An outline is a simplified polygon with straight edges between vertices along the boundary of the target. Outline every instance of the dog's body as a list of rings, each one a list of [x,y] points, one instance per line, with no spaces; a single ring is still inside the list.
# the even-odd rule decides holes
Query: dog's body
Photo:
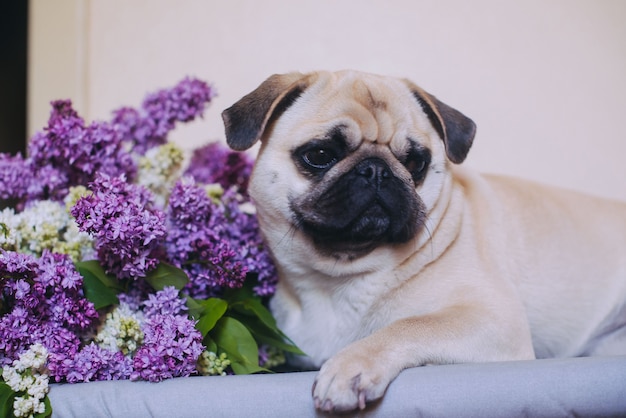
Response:
[[[293,74],[272,77],[224,113],[227,137],[232,148],[245,149],[260,139],[262,143],[249,188],[256,203],[260,225],[279,270],[280,282],[271,306],[280,328],[308,355],[303,364],[321,368],[313,393],[317,407],[326,410],[350,410],[382,396],[390,381],[404,368],[429,364],[526,359],[537,357],[626,354],[626,205],[505,177],[482,176],[452,164],[464,161],[476,131],[472,121],[409,82],[354,72]]]

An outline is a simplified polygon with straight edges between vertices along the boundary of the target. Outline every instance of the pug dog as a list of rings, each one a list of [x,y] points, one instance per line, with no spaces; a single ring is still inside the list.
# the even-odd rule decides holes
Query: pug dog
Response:
[[[249,188],[256,206],[260,227],[280,274],[278,286],[270,306],[280,328],[307,354],[299,363],[319,370],[312,392],[315,406],[324,411],[354,410],[382,397],[390,382],[405,368],[427,365],[595,355],[626,354],[626,204],[501,176],[481,175],[460,166],[470,150],[476,131],[475,122],[407,80],[352,71],[276,74],[222,113],[227,141],[234,150],[246,150],[261,141]]]

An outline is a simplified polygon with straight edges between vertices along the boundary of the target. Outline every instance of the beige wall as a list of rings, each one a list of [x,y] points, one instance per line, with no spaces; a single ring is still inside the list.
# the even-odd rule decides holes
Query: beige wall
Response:
[[[178,130],[173,138],[187,149],[224,136],[219,113],[274,72],[351,68],[407,77],[474,119],[480,130],[467,164],[483,171],[511,174],[626,200],[626,135],[623,130],[626,106],[626,0],[529,0],[521,1],[479,0],[309,0],[305,1],[273,0],[31,0],[31,49],[29,79],[29,130],[31,134],[45,124],[50,99],[71,97],[85,119],[108,119],[112,110],[122,105],[138,105],[146,92],[171,85],[188,74],[213,82],[220,94],[202,121]]]

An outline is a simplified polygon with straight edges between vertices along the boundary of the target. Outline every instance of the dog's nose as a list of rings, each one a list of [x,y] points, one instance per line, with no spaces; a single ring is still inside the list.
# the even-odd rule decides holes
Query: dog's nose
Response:
[[[356,169],[357,174],[369,180],[374,183],[379,183],[384,180],[390,178],[392,175],[390,170],[387,164],[383,160],[376,158],[372,158],[361,161],[357,166]]]

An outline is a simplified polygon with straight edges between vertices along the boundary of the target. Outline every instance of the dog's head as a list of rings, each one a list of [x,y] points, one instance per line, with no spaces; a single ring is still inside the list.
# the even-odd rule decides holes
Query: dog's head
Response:
[[[246,150],[261,140],[261,146],[251,181],[250,191],[258,209],[262,228],[272,246],[272,231],[276,231],[275,241],[285,239],[286,227],[309,243],[318,255],[355,259],[381,246],[407,243],[423,229],[426,216],[439,196],[449,162],[460,163],[465,159],[474,138],[475,124],[469,119],[408,81],[350,71],[334,73],[320,72],[308,74],[292,73],[272,76],[223,113],[228,144],[235,150]]]

